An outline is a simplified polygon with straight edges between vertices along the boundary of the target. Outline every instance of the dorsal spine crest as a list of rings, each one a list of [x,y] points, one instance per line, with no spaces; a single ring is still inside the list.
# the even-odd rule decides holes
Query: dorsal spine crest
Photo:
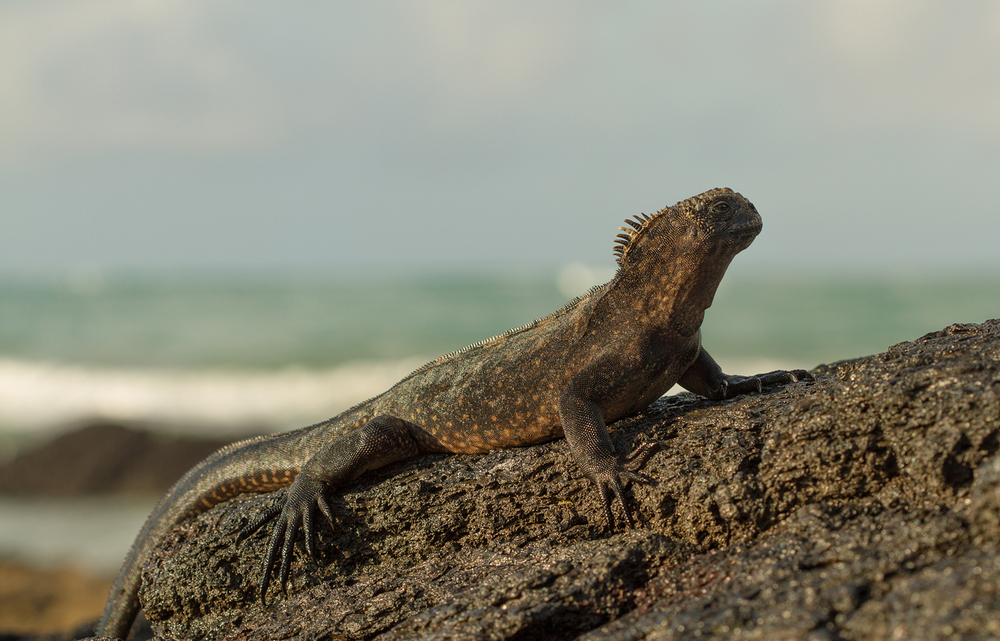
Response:
[[[622,227],[617,228],[622,232],[616,235],[613,251],[615,259],[619,266],[623,265],[628,251],[634,244],[636,240],[645,230],[648,223],[665,212],[665,209],[652,216],[644,213],[641,213],[631,218],[624,221],[630,228]]]

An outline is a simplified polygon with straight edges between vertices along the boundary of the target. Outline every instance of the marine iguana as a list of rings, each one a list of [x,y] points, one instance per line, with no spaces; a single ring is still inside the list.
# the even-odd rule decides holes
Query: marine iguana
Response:
[[[761,232],[761,219],[753,205],[739,194],[725,188],[712,190],[653,213],[626,220],[613,246],[619,268],[611,280],[545,317],[427,363],[383,393],[321,423],[290,432],[245,440],[220,449],[190,470],[163,497],[142,528],[114,582],[96,634],[125,638],[139,609],[140,566],[174,525],[238,494],[271,491],[290,485],[283,499],[251,521],[236,535],[239,541],[274,519],[260,584],[260,598],[264,600],[277,561],[279,585],[287,583],[294,545],[302,529],[306,551],[313,556],[316,508],[333,524],[332,511],[325,495],[368,471],[427,452],[472,453],[541,443],[565,436],[580,468],[597,486],[609,526],[614,529],[613,503],[619,503],[624,521],[631,528],[634,520],[623,494],[627,481],[650,482],[638,471],[661,445],[647,440],[622,460],[613,450],[606,424],[639,413],[675,384],[712,399],[723,399],[771,385],[812,378],[805,370],[777,371],[752,377],[726,375],[701,345],[700,325],[729,263]]]

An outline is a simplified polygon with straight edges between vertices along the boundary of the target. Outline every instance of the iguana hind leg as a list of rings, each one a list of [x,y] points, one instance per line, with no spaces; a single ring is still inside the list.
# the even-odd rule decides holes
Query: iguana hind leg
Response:
[[[300,527],[303,531],[306,550],[310,557],[315,557],[314,538],[314,519],[317,506],[333,526],[333,515],[325,493],[351,481],[367,471],[416,456],[421,450],[413,434],[414,425],[393,416],[378,416],[359,428],[336,437],[321,449],[309,460],[289,487],[282,501],[261,514],[240,530],[237,541],[242,541],[271,520],[275,520],[263,566],[259,597],[264,601],[280,551],[278,582],[283,587],[288,579],[294,546]]]

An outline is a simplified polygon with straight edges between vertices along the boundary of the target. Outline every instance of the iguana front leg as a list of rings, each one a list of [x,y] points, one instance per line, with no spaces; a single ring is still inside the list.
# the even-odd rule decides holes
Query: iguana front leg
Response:
[[[637,473],[653,454],[661,449],[661,443],[654,441],[643,441],[624,459],[624,463],[630,463],[632,468],[628,470],[614,451],[599,404],[588,397],[594,386],[587,376],[583,376],[573,381],[562,394],[559,405],[559,414],[564,433],[576,461],[587,476],[597,485],[604,508],[608,525],[613,531],[615,523],[611,506],[615,498],[620,504],[628,527],[634,527],[634,519],[624,495],[624,484],[628,481],[651,483],[650,477]]]
[[[314,519],[317,506],[333,526],[333,514],[326,497],[326,492],[349,482],[365,472],[420,454],[420,448],[411,431],[412,424],[392,416],[378,416],[359,429],[348,432],[333,439],[307,462],[288,489],[283,502],[264,512],[240,530],[237,540],[241,541],[277,516],[263,565],[260,586],[260,599],[264,601],[280,550],[278,584],[283,587],[288,579],[294,546],[300,528],[304,531],[305,547],[310,557],[315,557],[314,541]]]
[[[813,376],[804,370],[779,370],[747,377],[724,374],[721,368],[702,347],[696,360],[685,372],[678,381],[681,386],[690,391],[714,400],[722,400],[755,391],[760,392],[764,386],[788,383],[803,380],[813,380]]]

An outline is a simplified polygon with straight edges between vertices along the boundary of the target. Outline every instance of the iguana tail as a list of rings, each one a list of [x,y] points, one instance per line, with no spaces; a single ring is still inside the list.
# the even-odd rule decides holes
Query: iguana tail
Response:
[[[235,443],[218,450],[187,472],[162,498],[147,519],[126,557],[112,585],[104,611],[96,631],[97,635],[126,639],[140,608],[138,594],[141,583],[141,570],[152,550],[176,524],[234,496],[245,493],[271,491],[289,485],[311,454],[312,447],[303,447],[302,437],[311,427],[291,432],[253,438]]]

